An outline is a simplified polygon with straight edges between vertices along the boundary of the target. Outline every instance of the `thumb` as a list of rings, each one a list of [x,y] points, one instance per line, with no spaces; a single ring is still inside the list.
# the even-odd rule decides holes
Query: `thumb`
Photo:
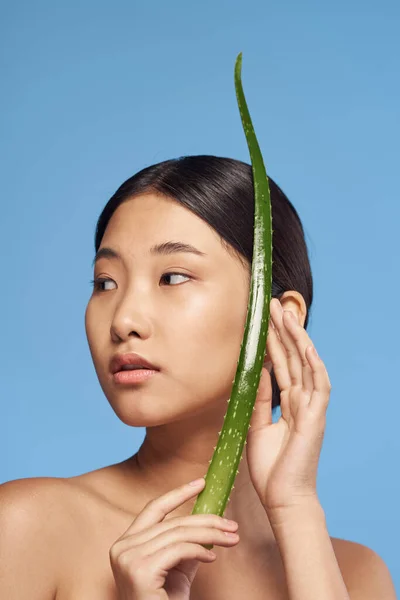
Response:
[[[260,381],[254,406],[250,421],[250,425],[249,434],[272,423],[272,388],[271,377],[269,371],[266,367],[263,367],[261,373]]]
[[[186,559],[188,560],[183,560],[169,572],[164,585],[164,591],[168,594],[168,598],[189,598],[189,591],[200,565],[200,561],[196,559]],[[182,595],[177,596],[177,590],[182,591]]]

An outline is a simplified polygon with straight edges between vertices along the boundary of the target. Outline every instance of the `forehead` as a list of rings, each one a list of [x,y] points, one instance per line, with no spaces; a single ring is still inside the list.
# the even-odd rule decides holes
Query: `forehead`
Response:
[[[101,245],[113,244],[125,249],[133,248],[144,249],[156,242],[166,239],[176,239],[182,242],[192,243],[205,252],[223,252],[223,248],[220,237],[212,227],[197,215],[174,199],[155,194],[143,194],[125,201],[115,210],[106,228]]]

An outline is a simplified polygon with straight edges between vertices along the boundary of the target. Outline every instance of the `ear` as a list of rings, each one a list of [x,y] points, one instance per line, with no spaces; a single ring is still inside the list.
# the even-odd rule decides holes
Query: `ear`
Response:
[[[289,310],[294,313],[297,317],[298,323],[304,326],[307,314],[307,307],[304,299],[301,293],[294,290],[288,290],[283,294],[279,300],[284,310]]]

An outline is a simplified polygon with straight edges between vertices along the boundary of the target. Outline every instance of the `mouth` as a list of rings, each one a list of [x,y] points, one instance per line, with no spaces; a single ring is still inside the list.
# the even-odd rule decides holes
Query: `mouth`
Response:
[[[159,372],[153,369],[143,368],[135,368],[133,369],[124,369],[117,372],[113,374],[113,379],[116,384],[127,385],[138,384],[147,381]]]
[[[130,353],[122,354],[118,354],[113,357],[110,364],[110,370],[113,375],[119,372],[124,372],[128,371],[141,370],[160,371],[159,367],[153,364],[149,361],[140,355],[132,352]]]

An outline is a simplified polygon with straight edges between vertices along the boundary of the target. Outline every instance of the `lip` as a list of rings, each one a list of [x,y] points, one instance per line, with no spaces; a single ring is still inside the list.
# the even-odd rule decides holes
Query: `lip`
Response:
[[[143,370],[139,369],[137,370],[130,370],[120,371],[113,374],[113,379],[115,383],[125,385],[129,385],[138,384],[146,381],[159,371],[153,370]]]
[[[146,359],[140,355],[135,353],[126,353],[124,354],[116,354],[112,359],[110,363],[110,370],[113,375],[121,371],[122,367],[125,365],[137,365],[143,367],[152,371],[158,371],[160,370],[158,366],[153,364]],[[123,373],[131,373],[134,371],[123,371]]]

